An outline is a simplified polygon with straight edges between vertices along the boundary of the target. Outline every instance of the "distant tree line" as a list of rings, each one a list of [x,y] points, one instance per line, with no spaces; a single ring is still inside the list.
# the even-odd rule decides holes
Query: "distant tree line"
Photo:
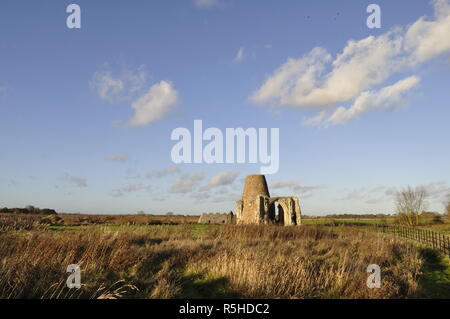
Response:
[[[340,219],[366,219],[385,218],[392,217],[392,215],[378,213],[380,214],[330,214],[323,216],[309,216],[303,215],[304,218],[319,218]]]
[[[32,206],[28,206],[24,208],[2,208],[0,209],[0,213],[22,214],[27,214],[46,215],[55,215],[57,214],[55,210],[47,208],[42,209]]]

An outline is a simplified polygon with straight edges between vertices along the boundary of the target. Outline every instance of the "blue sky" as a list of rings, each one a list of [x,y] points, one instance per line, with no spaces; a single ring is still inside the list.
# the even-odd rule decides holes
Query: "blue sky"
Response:
[[[319,215],[327,213],[392,213],[395,208],[392,193],[408,185],[426,187],[430,195],[428,206],[429,210],[442,211],[444,198],[450,192],[448,102],[450,98],[450,6],[448,1],[268,1],[207,0],[159,1],[72,1],[81,7],[81,29],[67,29],[66,22],[68,1],[3,1],[0,5],[0,141],[2,152],[0,163],[0,206],[17,207],[28,205],[53,208],[62,212],[109,213],[160,212],[194,213],[234,210],[234,202],[240,198],[244,176],[259,172],[260,164],[173,164],[170,154],[175,142],[170,140],[171,131],[180,126],[192,130],[194,120],[201,119],[205,128],[280,128],[280,170],[267,178],[272,195],[299,195],[303,213]],[[382,9],[381,29],[368,29],[366,7],[376,2]]]

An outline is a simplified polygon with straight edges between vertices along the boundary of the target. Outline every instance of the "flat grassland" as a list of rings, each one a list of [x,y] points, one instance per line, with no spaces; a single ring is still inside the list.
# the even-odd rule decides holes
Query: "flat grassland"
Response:
[[[302,223],[305,225],[312,225],[319,224],[317,225],[340,224],[347,224],[350,226],[353,224],[358,224],[360,225],[365,224],[369,225],[378,224],[396,224],[398,220],[394,217],[390,217],[388,218],[341,218],[337,219],[329,218],[311,218],[303,219]],[[437,221],[431,218],[424,218],[419,221],[419,228],[426,229],[436,231],[445,234],[450,235],[450,221],[442,219]]]
[[[0,298],[253,298],[450,298],[450,268],[447,258],[429,249],[382,234],[348,226],[330,227],[308,223],[300,227],[211,225],[196,225],[193,218],[182,216],[169,216],[156,219],[138,215],[112,218],[94,216],[48,217],[49,222],[38,216],[0,214]],[[380,265],[382,273],[381,289],[369,289],[366,284],[368,274],[366,270],[369,264]],[[65,285],[69,274],[65,271],[70,264],[80,265],[82,288],[69,290]]]

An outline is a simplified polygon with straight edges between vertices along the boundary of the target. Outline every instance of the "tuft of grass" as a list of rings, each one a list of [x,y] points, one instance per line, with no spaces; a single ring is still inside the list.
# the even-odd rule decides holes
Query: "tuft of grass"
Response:
[[[420,254],[424,261],[422,271],[423,274],[420,279],[420,288],[417,293],[417,297],[421,298],[444,299],[450,299],[450,258],[432,249],[422,247],[420,250]]]

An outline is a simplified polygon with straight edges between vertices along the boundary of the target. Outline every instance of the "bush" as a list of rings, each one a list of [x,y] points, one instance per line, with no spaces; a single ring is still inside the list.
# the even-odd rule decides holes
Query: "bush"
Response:
[[[41,209],[30,205],[25,208],[10,208],[10,209],[5,207],[1,209],[0,208],[0,213],[13,214],[25,214],[46,215],[55,215],[57,214],[55,210],[47,208]]]
[[[437,215],[433,217],[432,223],[435,224],[442,224],[444,223],[443,216],[439,215]]]

